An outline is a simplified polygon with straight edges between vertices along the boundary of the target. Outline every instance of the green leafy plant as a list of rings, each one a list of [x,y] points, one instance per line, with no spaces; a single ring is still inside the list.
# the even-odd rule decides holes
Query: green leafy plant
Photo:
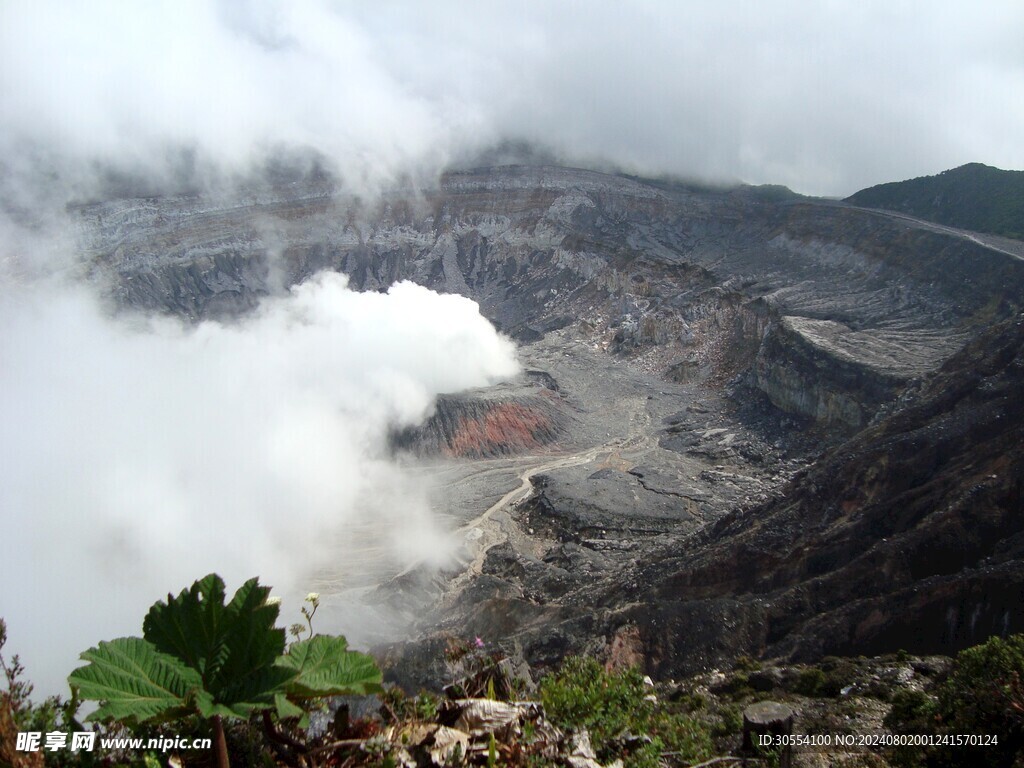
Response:
[[[734,704],[726,704],[717,709],[717,721],[712,728],[712,735],[722,737],[741,732],[743,723],[742,708]]]
[[[348,650],[344,637],[314,636],[285,648],[285,631],[275,626],[279,612],[278,601],[269,598],[269,589],[253,578],[243,584],[227,604],[224,581],[212,573],[179,594],[152,605],[143,623],[143,637],[126,637],[102,643],[80,655],[88,664],[71,673],[68,684],[84,699],[100,701],[100,707],[88,718],[92,720],[112,719],[130,724],[168,721],[195,714],[211,721],[218,766],[227,768],[228,760],[223,718],[247,719],[252,713],[263,712],[265,724],[273,712],[280,718],[304,718],[306,712],[298,705],[306,700],[335,695],[362,695],[381,691],[381,673],[370,656]]]
[[[437,718],[441,700],[434,694],[423,689],[415,696],[408,696],[399,686],[392,686],[385,689],[379,696],[381,703],[380,713],[385,722],[393,724],[412,721],[431,722]]]
[[[313,633],[312,620],[320,603],[320,593],[312,592],[307,595],[304,602],[309,603],[308,607],[304,605],[301,608],[301,612],[306,621],[306,626],[301,623],[293,623],[289,629],[289,633],[297,640],[308,630],[312,637]]]
[[[747,655],[741,655],[736,660],[734,664],[734,670],[745,672],[754,672],[760,670],[762,665],[759,661]]]
[[[495,736],[492,731],[490,734],[488,746],[487,767],[490,768],[495,768],[497,765],[497,744]]]
[[[937,704],[933,697],[921,691],[913,689],[901,689],[892,696],[890,710],[883,720],[883,725],[893,733],[918,734],[934,734],[936,730]],[[890,763],[899,768],[915,768],[924,764],[928,750],[925,746],[907,745],[892,748],[888,756]]]
[[[801,671],[799,675],[792,685],[793,692],[802,695],[810,697],[817,697],[823,695],[826,679],[825,674],[822,670],[815,667],[809,667]]]

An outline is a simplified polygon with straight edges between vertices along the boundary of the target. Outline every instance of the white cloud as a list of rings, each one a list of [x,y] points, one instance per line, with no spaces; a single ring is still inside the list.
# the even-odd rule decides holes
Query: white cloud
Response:
[[[99,158],[125,166],[159,167],[183,144],[196,149],[198,162],[238,171],[274,148],[308,146],[331,158],[352,183],[379,183],[411,169],[433,173],[455,154],[507,137],[537,140],[578,159],[604,159],[642,171],[784,183],[809,193],[848,194],[865,185],[943,169],[971,160],[1024,168],[1024,107],[1011,97],[1024,89],[1024,53],[1019,44],[1024,5],[990,1],[982,9],[960,2],[695,3],[643,2],[502,4],[465,2],[354,4],[327,2],[129,2],[63,3],[22,1],[0,7],[0,145],[6,155],[40,146],[65,169]]]

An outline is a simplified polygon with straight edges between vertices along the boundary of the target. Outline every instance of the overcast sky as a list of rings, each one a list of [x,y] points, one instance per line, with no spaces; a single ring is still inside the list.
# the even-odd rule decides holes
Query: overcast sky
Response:
[[[642,173],[781,183],[805,193],[844,196],[870,184],[937,172],[972,160],[1019,170],[1024,164],[1024,2],[859,1],[666,2],[348,2],[98,2],[61,4],[8,0],[0,6],[0,149],[8,166],[42,154],[54,163],[87,164],[95,159],[157,168],[172,150],[189,145],[208,163],[237,168],[273,148],[309,146],[327,155],[351,179],[387,179],[410,168],[433,173],[449,159],[507,137],[543,142],[573,159],[611,162]]]

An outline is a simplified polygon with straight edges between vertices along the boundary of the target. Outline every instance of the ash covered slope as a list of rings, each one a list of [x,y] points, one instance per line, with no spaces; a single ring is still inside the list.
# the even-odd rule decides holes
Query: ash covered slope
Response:
[[[1024,263],[955,233],[940,232],[833,203],[760,194],[756,189],[719,190],[649,183],[629,178],[567,168],[510,166],[447,174],[437,189],[420,194],[397,190],[371,204],[318,185],[293,185],[223,202],[194,198],[125,200],[80,208],[83,248],[103,272],[114,277],[116,298],[124,305],[200,317],[233,314],[323,268],[346,272],[357,289],[382,289],[402,278],[475,298],[489,318],[520,341],[528,341],[565,327],[654,373],[722,382],[740,372],[777,407],[848,432],[864,426],[878,408],[911,379],[935,368],[978,328],[1015,310],[1024,292]]]
[[[604,601],[642,604],[626,615],[641,626],[648,656],[663,673],[677,673],[742,652],[810,659],[827,654],[867,654],[903,648],[918,652],[953,652],[992,635],[1024,631],[1021,597],[1024,592],[1024,445],[1019,438],[1024,424],[1024,314],[993,327],[948,361],[915,392],[906,394],[894,413],[827,454],[771,503],[728,515],[710,529],[657,556],[634,577],[641,590],[610,589]]]

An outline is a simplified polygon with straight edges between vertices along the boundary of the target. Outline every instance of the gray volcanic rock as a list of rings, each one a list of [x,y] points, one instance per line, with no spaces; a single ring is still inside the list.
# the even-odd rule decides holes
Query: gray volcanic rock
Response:
[[[342,271],[359,290],[382,290],[400,279],[467,295],[506,333],[518,340],[533,377],[498,389],[443,397],[429,423],[395,438],[398,445],[424,458],[423,471],[444,474],[439,505],[466,538],[463,566],[448,574],[403,573],[373,595],[418,623],[430,649],[444,632],[502,638],[532,661],[555,661],[565,652],[608,648],[616,637],[633,636],[650,671],[669,676],[697,670],[743,653],[797,657],[888,650],[950,651],[989,633],[1020,629],[1021,559],[1020,502],[1021,342],[1017,315],[1024,304],[1024,260],[968,234],[839,203],[743,189],[709,189],[564,168],[514,166],[449,173],[432,190],[391,190],[372,202],[306,183],[221,202],[195,197],[114,201],[79,208],[82,249],[121,305],[195,318],[233,315],[323,269]],[[397,660],[419,652],[412,647],[389,652]]]
[[[900,331],[867,333],[854,330],[837,321],[785,316],[770,329],[758,352],[754,370],[756,386],[764,392],[773,404],[785,411],[810,417],[821,423],[854,430],[865,426],[876,411],[915,376],[930,370],[937,363],[936,352],[942,345],[928,346],[921,343],[922,332],[914,335],[908,344],[902,342],[906,334]]]
[[[687,543],[686,550],[651,559],[637,580],[645,586],[620,599],[640,603],[663,619],[646,619],[639,608],[631,615],[652,647],[652,663],[669,638],[681,648],[713,641],[736,651],[801,659],[903,648],[919,652],[953,652],[995,634],[1024,631],[1020,599],[1024,591],[1024,450],[1019,437],[1024,415],[1024,319],[1024,315],[997,325],[950,360],[893,414],[836,448],[795,480],[782,497],[768,504],[732,513]],[[679,660],[693,655],[688,650],[661,664],[664,673],[692,666]],[[696,634],[679,620],[699,618],[701,630]],[[707,618],[720,615],[726,605],[736,624]]]
[[[1019,437],[1024,411],[1024,315],[1000,323],[952,358],[895,412],[827,453],[766,504],[741,507],[702,529],[682,520],[645,545],[642,526],[658,522],[630,519],[635,531],[612,531],[609,507],[593,501],[584,504],[549,478],[537,478],[537,494],[522,508],[520,524],[532,526],[548,547],[539,558],[507,546],[490,550],[484,567],[487,587],[456,607],[446,626],[466,626],[487,637],[500,636],[534,663],[549,663],[562,653],[610,651],[615,637],[631,632],[647,672],[662,677],[679,677],[725,664],[742,654],[806,661],[829,655],[871,654],[903,648],[918,653],[952,653],[993,635],[1024,631],[1021,597],[1024,592],[1024,448]]]

